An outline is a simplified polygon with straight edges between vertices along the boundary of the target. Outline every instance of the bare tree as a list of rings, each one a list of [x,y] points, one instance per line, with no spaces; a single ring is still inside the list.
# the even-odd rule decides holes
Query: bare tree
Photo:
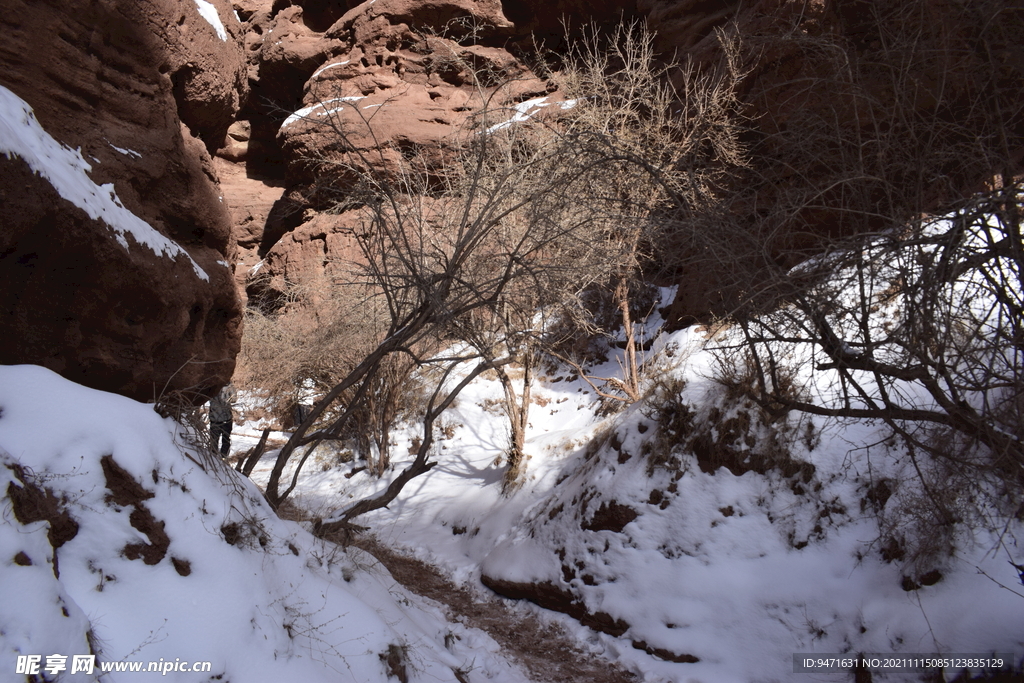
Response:
[[[745,166],[712,164],[717,173],[706,183],[705,203],[682,201],[664,214],[658,261],[690,285],[681,289],[676,308],[681,324],[769,309],[785,295],[787,270],[849,236],[874,233],[904,225],[925,215],[954,210],[965,197],[981,189],[985,178],[1018,165],[1023,124],[1019,94],[1024,87],[1024,68],[1011,47],[1024,27],[1024,11],[1005,0],[935,4],[920,0],[884,0],[823,9],[813,21],[804,21],[804,14],[769,16],[761,31],[732,39],[738,47],[732,59],[746,76],[742,85],[745,118],[732,119],[742,130]]]
[[[957,212],[835,250],[790,274],[795,286],[784,307],[740,322],[743,347],[751,351],[756,373],[756,399],[777,414],[792,410],[829,417],[880,420],[903,441],[934,527],[952,530],[980,515],[991,529],[1024,512],[1024,311],[1024,245],[1021,240],[1021,185],[1013,184],[976,196]],[[811,373],[806,386],[818,388],[813,400],[783,390],[796,363]]]
[[[556,135],[529,145],[520,144],[517,130],[484,131],[466,134],[464,150],[452,168],[438,179],[410,173],[396,180],[367,174],[351,195],[363,205],[364,224],[353,232],[362,252],[361,284],[375,291],[388,323],[378,345],[325,395],[280,453],[268,484],[268,499],[277,504],[295,487],[298,467],[287,490],[278,489],[285,466],[297,447],[340,435],[358,403],[363,401],[386,356],[403,353],[420,366],[437,365],[444,381],[452,377],[456,367],[477,359],[472,375],[510,361],[503,334],[479,335],[478,348],[445,356],[423,355],[417,351],[431,340],[474,338],[464,332],[502,317],[509,308],[524,310],[521,293],[532,292],[528,306],[569,299],[602,276],[602,267],[618,244],[601,236],[611,231],[604,216],[576,203],[573,188],[585,183],[595,169],[571,162],[580,155],[570,140]],[[437,383],[422,420],[430,426],[456,395]],[[354,392],[339,416],[315,432],[307,433],[326,408],[348,392]],[[428,469],[426,460],[432,437],[424,433],[420,455],[407,472],[419,474]],[[453,392],[465,385],[460,380]]]
[[[391,432],[403,416],[414,416],[421,409],[419,391],[421,381],[415,374],[417,366],[413,359],[403,354],[391,354],[383,359],[379,369],[370,381],[371,385],[365,394],[363,400],[354,412],[352,429],[359,452],[366,461],[368,471],[375,476],[382,476],[391,466]]]
[[[621,24],[607,36],[592,27],[583,31],[580,40],[571,43],[559,81],[578,104],[567,116],[566,131],[582,140],[593,163],[602,166],[604,180],[595,190],[605,209],[624,227],[617,235],[632,260],[622,262],[607,285],[625,337],[625,357],[621,365],[621,377],[593,377],[579,360],[563,356],[602,398],[625,403],[637,402],[641,395],[638,340],[631,312],[631,293],[640,291],[647,278],[678,268],[679,252],[702,253],[717,228],[715,216],[722,215],[729,185],[748,165],[746,147],[741,140],[745,122],[738,92],[751,67],[743,63],[741,41],[735,36],[719,31],[720,61],[700,66],[692,62],[662,61],[654,51],[654,36],[637,23]],[[696,250],[680,244],[680,235],[688,232]]]
[[[282,428],[287,428],[293,418],[301,387],[307,387],[307,393],[325,393],[375,346],[376,329],[380,326],[379,313],[372,305],[367,305],[366,294],[357,288],[340,288],[329,275],[310,272],[273,287],[280,292],[273,299],[261,298],[251,302],[246,311],[246,324],[235,382],[264,398],[269,413],[277,417]]]
[[[1005,52],[1024,28],[1024,12],[999,0],[936,6],[918,1],[870,3],[866,11],[844,19],[847,32],[801,31],[795,26],[744,38],[746,54],[786,54],[799,66],[791,81],[755,81],[746,96],[768,114],[750,125],[750,164],[732,182],[735,191],[701,215],[677,214],[665,223],[680,248],[677,266],[685,272],[713,273],[711,310],[737,326],[743,338],[716,345],[721,358],[748,353],[756,380],[753,395],[766,410],[778,414],[791,410],[838,418],[880,420],[904,447],[915,480],[904,484],[920,492],[918,522],[949,533],[979,521],[989,529],[1024,510],[1024,451],[1021,446],[1021,298],[1019,149],[1024,145],[1024,71]],[[804,372],[814,397],[790,390],[793,377]]]
[[[616,34],[606,47],[595,36],[565,75],[567,89],[582,96],[549,106],[550,115],[525,122],[509,87],[493,86],[493,74],[477,75],[479,110],[443,144],[445,164],[439,168],[414,153],[399,170],[394,167],[392,151],[379,146],[368,153],[346,141],[357,127],[361,136],[373,135],[372,114],[336,97],[305,124],[327,126],[333,135],[332,152],[307,161],[320,177],[344,183],[343,208],[362,217],[350,231],[361,252],[357,275],[345,284],[372,293],[384,323],[373,345],[325,395],[279,453],[267,486],[267,498],[276,506],[294,490],[304,462],[320,439],[340,438],[382,380],[387,359],[403,355],[422,377],[433,377],[420,418],[424,430],[415,459],[384,492],[329,517],[321,529],[349,528],[354,517],[388,504],[411,478],[431,469],[432,425],[473,377],[494,368],[504,388],[511,433],[505,491],[515,488],[521,474],[532,377],[540,350],[550,340],[551,318],[586,320],[585,294],[590,288],[613,288],[632,344],[633,327],[628,308],[629,280],[638,273],[660,210],[684,200],[695,206],[717,172],[702,150],[714,148],[717,161],[739,161],[735,130],[728,121],[708,121],[733,113],[738,72],[728,63],[718,76],[700,76],[691,66],[685,69],[687,88],[701,95],[696,104],[672,107],[676,95],[654,63],[650,37],[634,26]],[[520,364],[525,382],[518,392],[505,366]],[[632,354],[627,384],[637,390],[636,357]],[[293,463],[289,485],[281,487],[288,463]]]

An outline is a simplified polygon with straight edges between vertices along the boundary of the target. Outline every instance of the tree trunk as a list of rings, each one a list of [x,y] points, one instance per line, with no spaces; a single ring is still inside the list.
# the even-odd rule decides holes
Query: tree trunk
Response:
[[[493,365],[486,361],[480,363],[450,391],[440,403],[433,405],[433,401],[437,398],[437,394],[432,398],[423,420],[423,436],[414,461],[393,480],[384,492],[376,496],[360,500],[335,518],[328,521],[317,520],[314,524],[313,533],[321,537],[332,533],[364,530],[350,522],[353,518],[385,507],[396,498],[407,483],[412,479],[431,470],[438,463],[429,461],[430,450],[434,439],[434,423],[452,403],[462,390],[484,371]],[[451,366],[438,384],[437,391],[441,390],[445,381],[455,366]]]
[[[622,389],[632,403],[640,399],[639,376],[636,349],[635,331],[629,308],[629,289],[626,277],[621,277],[617,285],[615,293],[622,316],[622,322],[626,337],[626,357],[623,372],[624,376]]]
[[[530,403],[535,359],[533,350],[529,350],[524,354],[523,367],[524,374],[522,393],[517,396],[511,379],[503,367],[496,369],[505,394],[504,409],[510,423],[510,441],[507,453],[507,464],[503,479],[503,493],[509,494],[518,487],[525,464],[524,448],[526,431],[528,426]]]

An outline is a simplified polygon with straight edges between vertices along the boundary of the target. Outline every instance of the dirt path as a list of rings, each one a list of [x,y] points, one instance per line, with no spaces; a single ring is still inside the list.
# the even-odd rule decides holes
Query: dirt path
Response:
[[[375,556],[406,589],[448,606],[451,618],[471,627],[485,631],[502,647],[503,655],[517,662],[537,683],[636,683],[637,677],[612,663],[581,651],[561,629],[553,625],[545,625],[535,618],[514,614],[498,598],[484,597],[452,583],[433,567],[421,561],[401,555],[369,537],[360,537],[352,544]]]

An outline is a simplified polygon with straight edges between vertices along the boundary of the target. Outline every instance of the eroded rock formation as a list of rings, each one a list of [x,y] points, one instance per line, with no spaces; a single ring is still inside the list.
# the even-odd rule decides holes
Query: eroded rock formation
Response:
[[[206,142],[221,140],[246,96],[245,64],[240,43],[240,25],[227,1],[85,1],[60,3],[8,2],[0,22],[5,39],[0,44],[0,84],[7,93],[0,160],[0,314],[5,333],[0,343],[0,362],[41,364],[83,384],[148,401],[171,389],[207,392],[230,379],[240,341],[241,309],[229,268],[234,249],[229,217],[222,203]],[[15,149],[33,136],[18,102],[28,103],[52,148],[48,157],[32,161],[30,151]],[[79,171],[58,164],[51,151],[62,146],[79,154]],[[60,174],[73,178],[78,190],[57,187]],[[82,196],[105,209],[102,215],[89,208]],[[125,220],[137,229],[126,233],[115,224]]]
[[[557,88],[526,66],[536,36],[557,51],[565,17],[571,34],[588,21],[607,28],[621,19],[642,19],[655,34],[659,54],[713,68],[724,57],[719,30],[739,32],[748,171],[721,192],[732,198],[725,216],[765,248],[759,258],[814,251],[823,239],[873,227],[867,210],[848,211],[842,203],[855,195],[862,206],[889,200],[888,212],[901,210],[890,189],[911,186],[937,211],[995,170],[976,140],[953,140],[963,151],[925,169],[903,168],[899,149],[919,149],[942,137],[914,138],[914,131],[939,130],[974,117],[1004,117],[1011,155],[1019,146],[1024,55],[1015,36],[1021,13],[996,0],[963,6],[943,0],[902,3],[815,1],[578,0],[503,2],[496,0],[109,0],[52,4],[21,1],[1,16],[0,83],[30,105],[49,136],[79,153],[96,188],[109,183],[124,207],[183,250],[187,258],[162,255],[122,235],[66,198],[17,153],[0,156],[4,224],[0,239],[0,297],[7,334],[0,344],[0,362],[40,362],[86,384],[147,399],[169,388],[209,389],[229,378],[239,343],[240,303],[233,290],[278,291],[353,255],[354,214],[333,215],[347,179],[336,168],[329,178],[311,162],[355,159],[393,178],[415,163],[423,167],[444,165],[454,135],[480,110],[482,98],[466,68],[508,85],[489,106],[505,110],[536,97],[558,98]],[[681,323],[728,310],[744,292],[708,268],[669,274],[682,286],[671,316]],[[897,37],[916,26],[923,52],[902,52]],[[865,150],[859,175],[838,168],[851,152]],[[874,65],[902,59],[896,79]],[[845,142],[833,148],[812,142],[827,134]]]
[[[1005,118],[1011,146],[1020,147],[1022,127],[1017,95],[1024,87],[1024,56],[1012,36],[1024,24],[1020,12],[997,0],[967,7],[941,0],[898,2],[761,0],[757,2],[674,0],[538,1],[372,0],[359,4],[294,0],[290,3],[237,3],[247,22],[253,97],[244,115],[250,123],[247,143],[231,138],[220,154],[269,169],[287,186],[255,248],[245,255],[248,265],[265,259],[258,275],[281,283],[300,280],[303,269],[321,270],[330,259],[325,221],[310,222],[337,197],[323,191],[324,174],[312,167],[311,160],[332,159],[340,139],[377,170],[396,175],[415,157],[420,164],[443,164],[448,139],[480,105],[463,65],[467,63],[517,85],[498,107],[551,93],[555,86],[535,77],[523,63],[535,36],[558,51],[567,25],[571,35],[589,21],[602,30],[622,19],[641,19],[656,35],[655,46],[662,57],[716,69],[724,62],[723,36],[740,35],[732,56],[743,75],[739,87],[748,168],[719,192],[727,198],[720,216],[748,244],[734,258],[787,266],[822,248],[828,240],[881,227],[877,218],[907,219],[923,210],[937,211],[977,187],[994,169],[991,111]],[[730,312],[748,295],[755,272],[708,265],[671,270],[665,283],[681,284],[670,316],[678,325]],[[688,261],[686,240],[681,240],[667,260]],[[955,138],[991,126],[975,140]],[[344,191],[346,179],[335,177],[331,189]],[[676,76],[676,84],[683,93],[688,85]]]
[[[231,131],[217,156],[246,164],[250,176],[277,177],[287,187],[268,215],[259,236],[247,221],[240,257],[251,292],[278,291],[354,253],[351,241],[344,233],[352,227],[355,215],[329,219],[318,212],[331,208],[349,179],[336,170],[325,193],[325,174],[314,164],[324,161],[356,162],[392,178],[405,172],[413,156],[424,167],[443,165],[452,139],[484,102],[465,66],[488,70],[496,80],[514,80],[515,86],[491,104],[498,109],[554,90],[500,45],[511,38],[513,27],[497,1],[447,0],[439,1],[381,0],[357,5],[337,17],[315,3],[299,3],[289,6],[249,3],[239,11],[247,19],[252,95],[245,111],[246,123]]]

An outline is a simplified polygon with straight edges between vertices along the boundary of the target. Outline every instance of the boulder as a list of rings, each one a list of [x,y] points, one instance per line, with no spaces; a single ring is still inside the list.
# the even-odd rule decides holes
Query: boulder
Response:
[[[196,0],[177,2],[166,0],[151,0],[140,5],[152,33],[164,46],[156,48],[164,58],[158,69],[169,76],[172,82],[179,116],[194,136],[202,140],[211,152],[221,145],[228,128],[235,119],[248,95],[248,82],[245,56],[242,49],[243,25],[227,0]]]
[[[289,184],[313,181],[309,160],[331,158],[337,152],[361,158],[358,163],[393,177],[405,172],[411,156],[428,155],[420,161],[428,167],[443,163],[446,142],[473,111],[483,104],[469,71],[486,68],[495,82],[531,78],[535,90],[546,88],[507,50],[475,44],[462,45],[449,37],[433,36],[430,32],[459,31],[471,24],[483,35],[494,35],[510,27],[498,2],[383,0],[363,3],[344,14],[323,36],[319,53],[310,45],[308,54],[320,56],[313,69],[306,62],[302,104],[281,122],[276,141],[285,154]],[[301,9],[293,8],[292,18],[301,15]],[[266,60],[260,70],[268,69]]]
[[[277,13],[271,21],[260,46],[258,80],[262,92],[283,107],[289,107],[295,99],[301,96],[303,85],[310,76],[324,61],[344,47],[341,41],[327,37],[314,31],[306,25],[302,6],[292,6]]]
[[[270,292],[283,293],[289,288],[287,283],[298,284],[315,280],[322,274],[342,280],[353,280],[352,265],[362,260],[361,252],[353,234],[365,218],[363,213],[357,210],[335,215],[315,213],[308,220],[281,238],[267,254],[260,269],[250,276],[249,284],[253,291],[265,294]]]
[[[394,39],[396,35],[409,31],[425,31],[460,38],[470,36],[473,42],[498,40],[510,35],[514,26],[504,14],[504,5],[498,0],[367,0],[344,14],[325,34],[330,38],[348,38],[355,46],[378,46]],[[398,43],[391,42],[390,49],[398,48]]]

